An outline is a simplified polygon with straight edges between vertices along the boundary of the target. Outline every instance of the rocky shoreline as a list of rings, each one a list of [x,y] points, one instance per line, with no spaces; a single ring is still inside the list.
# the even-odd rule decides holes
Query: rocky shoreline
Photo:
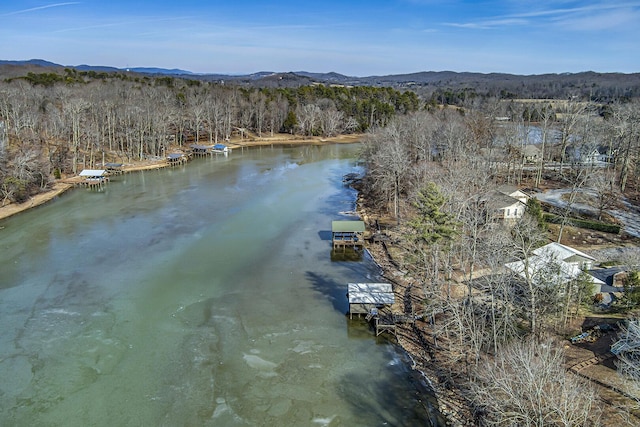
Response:
[[[441,382],[442,375],[439,374],[438,359],[446,357],[442,352],[435,350],[432,344],[426,336],[428,325],[423,321],[419,320],[413,323],[398,324],[396,335],[398,345],[408,354],[413,364],[412,368],[420,373],[436,395],[439,413],[444,417],[447,425],[454,427],[474,426],[472,411],[464,398],[460,396],[460,390],[453,384]],[[383,277],[392,283],[397,301],[403,301],[402,305],[405,305],[404,301],[420,298],[419,291],[408,282],[405,274],[396,267],[387,257],[386,253],[383,249],[374,247],[367,247],[373,258],[381,267],[383,271]]]
[[[412,368],[420,373],[435,395],[437,402],[437,408],[447,426],[456,427],[469,427],[474,426],[473,410],[466,399],[462,395],[463,391],[456,385],[445,380],[445,376],[440,373],[439,360],[446,360],[447,355],[443,351],[436,348],[429,339],[429,325],[421,319],[411,323],[401,323],[396,326],[396,334],[397,344],[407,353],[413,364]],[[382,276],[393,285],[398,306],[394,306],[394,310],[404,313],[411,313],[413,301],[422,301],[424,297],[421,288],[412,285],[413,279],[401,270],[388,251],[385,243],[372,243],[367,246],[367,251],[382,271]],[[369,229],[375,229],[376,215],[364,209],[361,197],[358,197],[358,213]]]

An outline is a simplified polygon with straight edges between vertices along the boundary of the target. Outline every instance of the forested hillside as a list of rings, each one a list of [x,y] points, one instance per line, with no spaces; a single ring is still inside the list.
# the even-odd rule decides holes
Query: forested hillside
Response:
[[[79,164],[86,169],[106,161],[133,161],[166,156],[170,147],[185,148],[191,143],[198,142],[213,144],[230,139],[235,134],[272,135],[279,132],[293,133],[303,136],[333,136],[346,133],[363,132],[372,127],[385,126],[394,115],[417,111],[421,107],[417,95],[410,91],[401,92],[391,88],[308,86],[293,88],[251,88],[163,76],[150,76],[133,73],[82,71],[67,68],[63,72],[27,73],[0,81],[0,186],[4,202],[25,200],[29,195],[46,187],[51,178],[79,172]]]

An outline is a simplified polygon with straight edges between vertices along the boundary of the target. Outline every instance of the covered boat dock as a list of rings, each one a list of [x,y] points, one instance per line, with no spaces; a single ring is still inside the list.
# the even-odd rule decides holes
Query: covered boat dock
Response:
[[[167,156],[167,161],[170,166],[172,166],[181,165],[186,163],[188,159],[186,155],[182,153],[172,153]]]
[[[80,172],[79,176],[85,180],[80,181],[79,184],[89,187],[100,187],[109,180],[106,170],[101,170],[85,169]]]
[[[108,175],[120,174],[124,172],[123,165],[122,163],[105,163],[104,166],[106,171]]]
[[[391,283],[348,283],[348,298],[350,319],[355,314],[360,315],[365,313],[367,321],[373,321],[375,327],[376,335],[380,335],[383,332],[387,331],[395,334],[396,329],[394,317],[390,312],[391,307],[395,301],[395,295]]]
[[[365,225],[363,221],[332,221],[332,243],[334,249],[340,248],[351,247],[355,248],[364,246],[364,239]]]
[[[191,144],[190,146],[191,150],[191,154],[195,156],[205,156],[210,155],[213,153],[212,148],[212,146],[197,144]]]

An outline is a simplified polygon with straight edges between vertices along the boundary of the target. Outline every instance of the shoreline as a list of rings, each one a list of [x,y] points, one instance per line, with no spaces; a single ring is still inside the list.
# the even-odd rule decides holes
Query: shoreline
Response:
[[[455,391],[440,383],[437,371],[433,366],[435,359],[423,348],[417,347],[416,342],[425,339],[419,327],[412,327],[408,325],[400,325],[396,337],[396,343],[408,356],[412,364],[410,368],[417,372],[428,388],[432,391],[437,414],[445,419],[448,426],[463,426],[472,425],[467,422],[469,414],[464,414],[465,410],[462,399],[458,398]],[[360,142],[363,137],[363,133],[353,135],[343,135],[332,138],[303,138],[294,136],[288,138],[281,135],[273,138],[247,139],[240,141],[231,141],[227,144],[230,149],[239,149],[264,146],[304,146],[336,144],[348,144]],[[54,181],[50,190],[30,197],[28,201],[21,204],[11,203],[5,206],[0,207],[0,223],[4,219],[38,206],[48,203],[67,191],[76,187],[73,182],[77,177],[59,179]],[[379,247],[367,246],[369,255],[382,271],[382,275],[392,283],[398,300],[403,301],[403,295],[411,287],[407,282],[402,272],[395,267],[387,255]],[[157,161],[144,161],[127,164],[122,168],[124,173],[161,169],[169,166],[165,159]],[[358,202],[358,212],[360,216],[370,226],[373,215],[370,219],[368,213],[361,209]],[[0,230],[5,227],[0,226]]]
[[[458,427],[470,427],[474,425],[472,412],[455,383],[443,383],[438,372],[438,362],[439,356],[447,356],[431,346],[425,332],[428,326],[421,320],[416,320],[415,324],[397,324],[396,343],[409,357],[412,364],[411,369],[417,371],[432,391],[438,413],[444,420],[447,426]],[[392,284],[397,301],[402,301],[402,310],[407,299],[421,299],[420,291],[409,283],[411,278],[396,267],[384,250],[368,245],[367,249],[372,259],[382,269],[382,277]]]
[[[446,360],[447,354],[433,346],[429,334],[429,326],[424,320],[418,319],[413,323],[396,323],[396,343],[409,357],[412,364],[411,368],[419,374],[431,390],[438,415],[443,418],[446,426],[457,427],[470,427],[474,425],[473,410],[463,396],[463,392],[455,382],[448,382],[442,366],[442,361]],[[401,269],[395,262],[384,244],[378,243],[372,243],[365,246],[369,255],[381,271],[381,277],[392,284],[396,300],[393,309],[402,313],[413,312],[412,307],[416,302],[424,299],[420,286],[413,286],[414,279]],[[376,221],[380,219],[377,213],[366,208],[361,195],[358,195],[357,212],[369,230],[374,229]]]
[[[279,134],[269,137],[256,137],[241,139],[234,139],[225,144],[231,149],[240,149],[261,146],[296,146],[342,144],[348,144],[360,142],[365,134],[358,134],[340,135],[328,138],[312,137],[304,137],[296,135]],[[10,203],[0,207],[0,221],[35,207],[40,206],[53,200],[65,192],[75,187],[73,182],[78,177],[70,177],[52,181],[52,185],[50,190],[31,196],[28,200],[20,204]],[[163,159],[156,161],[142,161],[126,164],[123,168],[123,173],[127,173],[148,170],[160,169],[168,166],[167,162]]]

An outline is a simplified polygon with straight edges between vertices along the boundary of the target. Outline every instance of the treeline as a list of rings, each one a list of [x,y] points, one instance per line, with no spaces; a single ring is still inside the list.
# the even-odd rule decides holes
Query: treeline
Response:
[[[621,190],[632,196],[637,188],[640,163],[640,103],[614,104],[607,118],[600,117],[590,103],[568,103],[551,109],[507,101],[494,103],[476,103],[473,109],[438,108],[396,117],[385,127],[371,130],[364,142],[363,157],[367,171],[360,188],[369,209],[389,215],[394,222],[383,224],[383,232],[390,235],[388,250],[422,297],[409,308],[429,321],[423,336],[429,347],[425,352],[441,355],[436,362],[440,382],[457,387],[477,416],[475,425],[600,426],[602,409],[594,391],[578,378],[565,372],[562,345],[553,338],[570,336],[572,319],[592,306],[592,284],[584,273],[572,280],[559,281],[561,266],[551,261],[543,268],[533,267],[529,260],[536,249],[550,241],[540,206],[533,198],[527,206],[527,213],[520,219],[508,223],[494,217],[492,199],[505,196],[497,190],[505,184],[534,188],[551,180],[568,189],[565,199],[566,207],[556,211],[559,237],[568,225],[580,223],[572,218],[572,206],[583,193],[600,215],[622,197]],[[610,156],[601,162],[573,156],[577,152],[586,153],[601,149]],[[505,268],[506,264],[522,260],[525,273],[521,275]],[[533,123],[525,110],[535,108],[540,112],[540,121]],[[628,298],[623,301],[625,309],[640,304]],[[528,144],[536,145],[535,158],[525,149]],[[639,260],[629,260],[628,265],[640,266]],[[501,115],[511,120],[496,121]]]
[[[0,82],[0,188],[3,201],[22,201],[48,184],[51,177],[77,173],[79,166],[90,168],[104,161],[127,161],[166,156],[171,147],[181,147],[196,142],[212,144],[228,140],[235,135],[248,138],[284,132],[306,136],[332,136],[365,131],[371,127],[384,126],[396,115],[415,111],[421,106],[414,92],[401,92],[390,88],[313,86],[294,88],[250,88],[164,76],[154,77],[131,73],[105,73],[93,71],[80,71],[68,68],[62,73],[29,73]]]
[[[443,73],[427,73],[422,83],[419,73],[410,86],[424,99],[446,100],[449,105],[460,105],[471,97],[486,99],[494,98],[501,99],[542,99],[585,100],[602,104],[631,101],[640,98],[640,74],[604,73],[587,72],[571,74],[519,75],[501,74]],[[387,83],[392,84],[394,79],[390,77]],[[398,81],[397,88],[405,85]]]

